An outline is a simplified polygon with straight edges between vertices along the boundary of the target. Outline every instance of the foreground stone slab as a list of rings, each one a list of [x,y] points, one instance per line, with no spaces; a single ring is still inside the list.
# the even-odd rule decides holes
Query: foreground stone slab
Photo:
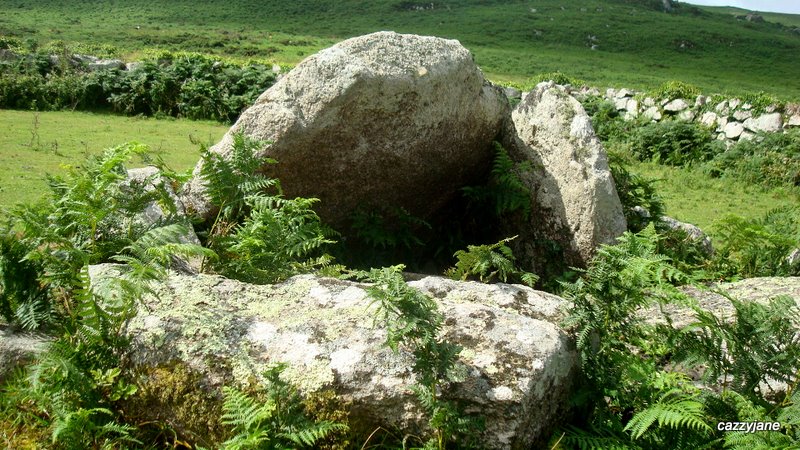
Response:
[[[127,325],[126,334],[132,338],[132,359],[137,366],[154,367],[180,362],[198,372],[207,385],[240,384],[257,379],[269,365],[280,362],[290,364],[284,375],[306,393],[331,389],[351,404],[351,420],[371,426],[393,426],[417,433],[426,422],[409,387],[415,382],[411,355],[405,348],[397,355],[385,347],[386,328],[375,320],[376,314],[363,284],[307,275],[297,276],[277,285],[254,286],[216,276],[174,274],[155,289],[157,296],[146,297],[137,316]],[[466,380],[445,389],[444,397],[460,401],[468,412],[485,417],[486,427],[482,440],[486,448],[528,448],[545,442],[565,410],[578,359],[570,337],[555,324],[563,316],[564,299],[517,285],[489,285],[428,277],[409,284],[436,298],[446,319],[443,337],[463,347],[458,366]],[[116,275],[115,265],[91,266],[92,283],[104,283]]]

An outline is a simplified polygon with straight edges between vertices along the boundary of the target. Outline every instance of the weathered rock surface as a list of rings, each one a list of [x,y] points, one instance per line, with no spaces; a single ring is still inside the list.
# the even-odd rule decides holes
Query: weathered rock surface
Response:
[[[744,122],[743,126],[747,129],[754,132],[764,131],[765,132],[775,132],[781,130],[783,122],[781,114],[776,112],[777,113],[765,114],[755,118],[750,118],[745,121]]]
[[[533,210],[528,227],[516,227],[521,236],[523,253],[518,255],[524,259],[536,257],[525,253],[533,252],[526,243],[544,238],[558,242],[564,250],[569,264],[584,266],[600,244],[611,243],[627,229],[621,204],[609,168],[605,150],[592,129],[590,119],[579,102],[567,94],[563,88],[552,83],[540,83],[512,112],[513,130],[508,131],[507,148],[514,148],[515,157],[532,161],[536,170],[523,175],[523,181],[531,188]]]
[[[679,112],[688,109],[690,105],[683,99],[674,99],[663,106],[664,111],[673,112]]]
[[[752,278],[730,283],[716,283],[711,285],[706,289],[699,289],[695,287],[687,287],[681,288],[685,293],[697,301],[699,307],[714,314],[724,320],[733,320],[735,310],[732,303],[724,296],[714,291],[723,291],[732,297],[741,301],[758,302],[762,304],[767,304],[769,300],[779,296],[787,296],[793,299],[800,306],[800,277],[761,277],[759,278]],[[694,312],[687,308],[674,305],[667,305],[664,310],[674,322],[674,326],[681,328],[691,323],[695,320]],[[643,313],[648,316],[655,318],[661,316],[655,308]],[[800,331],[800,316],[796,325]]]
[[[142,212],[138,213],[131,219],[137,222],[145,229],[150,228],[155,224],[178,221],[186,224],[187,232],[179,237],[181,243],[200,245],[199,239],[192,227],[182,202],[175,192],[168,179],[161,174],[158,168],[152,166],[148,166],[143,168],[127,169],[127,178],[122,183],[132,189],[139,189],[145,193],[154,193],[159,192],[159,196],[169,200],[164,202],[153,201],[147,204]],[[173,257],[174,268],[185,271],[196,272],[200,270],[203,260],[199,258],[183,259]]]
[[[455,40],[380,32],[347,40],[309,57],[260,96],[212,150],[223,155],[230,151],[234,133],[241,132],[254,138],[271,142],[262,152],[264,156],[276,159],[279,163],[263,169],[270,175],[280,179],[286,196],[316,197],[322,200],[315,209],[324,220],[335,228],[344,229],[354,210],[360,207],[403,207],[414,216],[426,218],[453,197],[462,186],[473,184],[483,175],[493,156],[492,141],[499,133],[509,107],[502,90],[487,83],[467,50]],[[182,195],[188,207],[206,217],[212,213],[197,172]]]
[[[269,364],[283,362],[290,364],[284,375],[307,393],[331,388],[346,400],[352,401],[351,419],[371,424],[393,425],[415,430],[425,422],[408,387],[414,383],[411,354],[402,349],[398,355],[385,348],[386,329],[375,321],[375,312],[363,284],[306,275],[294,277],[278,285],[254,286],[216,276],[171,274],[164,283],[156,287],[156,296],[147,297],[124,332],[132,338],[133,363],[147,368],[181,361],[199,373],[208,385],[234,384],[257,378]],[[487,448],[529,448],[546,440],[567,403],[571,377],[578,364],[570,337],[555,324],[562,317],[565,300],[521,286],[483,284],[428,277],[409,283],[437,299],[446,320],[443,332],[446,339],[464,347],[458,362],[466,380],[446,390],[446,397],[463,401],[468,411],[483,416],[487,422],[483,441]],[[101,283],[116,275],[115,265],[91,266],[92,283]]]
[[[713,246],[710,238],[697,226],[689,223],[682,222],[668,216],[661,216],[660,218],[661,222],[669,228],[675,230],[680,230],[686,233],[687,236],[694,241],[700,244],[704,252],[708,255],[712,255],[714,252]]]
[[[0,385],[9,376],[14,369],[29,362],[38,354],[44,350],[49,340],[46,336],[33,333],[14,332],[4,325],[0,324]]]
[[[742,133],[744,131],[744,127],[741,123],[737,122],[729,122],[724,126],[723,130],[725,137],[729,139],[735,139],[739,137]]]
[[[125,69],[125,63],[118,59],[103,59],[92,62],[87,65],[87,69],[90,71],[96,71],[114,69]]]

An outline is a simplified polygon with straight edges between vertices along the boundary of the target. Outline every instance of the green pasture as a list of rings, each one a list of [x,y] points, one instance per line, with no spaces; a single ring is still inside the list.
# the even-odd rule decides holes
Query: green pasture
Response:
[[[663,13],[655,0],[587,0],[575,3],[556,0],[447,0],[438,2],[386,0],[361,1],[303,0],[244,0],[235,2],[216,0],[154,2],[143,0],[112,1],[0,0],[0,34],[12,35],[34,44],[58,40],[114,45],[125,57],[136,58],[145,49],[190,50],[244,59],[256,58],[294,64],[321,48],[346,38],[380,30],[433,35],[459,40],[474,53],[477,62],[492,80],[520,82],[538,73],[560,71],[599,86],[622,86],[647,89],[673,78],[698,85],[706,92],[764,91],[786,98],[800,98],[800,85],[791,82],[800,70],[800,36],[785,25],[771,22],[755,23],[738,20],[728,12],[699,8],[680,2],[678,14]],[[798,16],[764,14],[767,19],[792,24]]]
[[[8,207],[18,202],[32,202],[47,191],[44,175],[61,173],[65,165],[79,165],[87,155],[96,153],[106,148],[130,141],[135,141],[145,144],[159,153],[168,165],[179,172],[193,167],[199,158],[198,145],[191,142],[213,143],[220,139],[228,127],[214,122],[204,122],[184,120],[160,120],[145,118],[75,112],[36,112],[0,110],[0,199],[0,206]]]
[[[666,214],[680,220],[694,224],[713,236],[715,222],[728,215],[736,215],[748,218],[759,218],[771,209],[798,204],[797,194],[780,189],[765,190],[760,187],[747,184],[735,179],[725,178],[712,178],[698,169],[673,167],[650,162],[632,162],[629,167],[632,172],[657,180],[657,191],[664,201],[666,208]]]

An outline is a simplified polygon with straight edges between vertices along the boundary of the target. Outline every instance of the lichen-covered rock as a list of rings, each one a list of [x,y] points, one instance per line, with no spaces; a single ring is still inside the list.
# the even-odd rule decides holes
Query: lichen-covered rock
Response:
[[[263,151],[263,156],[276,159],[278,164],[263,167],[269,176],[280,178],[286,197],[316,197],[322,201],[314,208],[324,221],[339,230],[345,231],[354,211],[360,207],[403,207],[413,216],[426,218],[455,196],[461,187],[478,183],[493,158],[492,140],[498,135],[509,107],[502,90],[487,82],[468,51],[458,41],[389,32],[379,32],[344,41],[307,58],[261,95],[211,151],[225,155],[231,150],[234,133],[242,132],[254,138],[270,142]],[[188,206],[207,219],[211,211],[198,175],[199,164],[183,195]]]
[[[698,243],[706,255],[712,255],[714,252],[713,246],[710,238],[697,226],[689,223],[682,222],[668,216],[661,216],[660,221],[670,229],[683,231],[692,240]]]
[[[40,353],[44,351],[47,345],[50,340],[46,336],[33,333],[14,331],[5,326],[0,324],[0,385],[5,379],[14,369],[31,361]]]
[[[783,125],[783,119],[781,114],[777,112],[774,113],[766,114],[753,118],[749,118],[745,120],[743,126],[747,129],[754,132],[776,132],[781,130]]]
[[[724,320],[734,320],[735,310],[730,300],[716,291],[722,291],[731,297],[741,301],[752,302],[767,304],[769,300],[781,296],[787,296],[793,299],[797,305],[800,305],[800,277],[762,277],[741,280],[737,282],[715,283],[706,289],[701,289],[691,286],[681,288],[684,293],[696,300],[700,308],[710,312]],[[675,327],[682,328],[696,320],[694,311],[688,308],[677,305],[665,305],[664,310],[671,319]],[[657,310],[657,306],[643,312],[643,315],[651,318],[655,321],[661,321],[661,315]],[[800,317],[797,317],[796,327],[800,330]]]
[[[383,424],[418,431],[425,421],[409,389],[416,379],[411,371],[412,355],[403,349],[397,355],[383,345],[387,335],[384,325],[378,322],[364,284],[304,275],[294,277],[278,285],[254,286],[216,276],[171,274],[167,280],[154,288],[157,295],[144,298],[137,316],[128,323],[125,333],[132,338],[132,363],[145,367],[156,367],[175,361],[196,371],[208,385],[243,384],[258,377],[271,364],[281,362],[290,364],[283,376],[307,393],[330,388],[351,404],[351,422],[373,425]],[[428,277],[409,283],[437,300],[445,317],[444,338],[463,347],[458,363],[466,379],[444,392],[447,398],[461,400],[469,412],[485,417],[484,445],[488,448],[525,448],[545,442],[566,406],[572,376],[578,363],[570,337],[555,324],[562,317],[565,300],[521,286],[480,284]],[[115,265],[91,266],[93,284],[115,276]]]
[[[507,132],[506,146],[513,151],[515,158],[531,161],[535,169],[529,173],[522,174],[523,182],[531,188],[533,210],[527,226],[515,226],[514,233],[520,233],[519,256],[524,260],[537,259],[536,250],[529,248],[535,241],[552,240],[560,245],[569,264],[583,266],[588,262],[600,244],[610,244],[627,229],[621,204],[608,165],[606,152],[593,130],[590,119],[579,102],[567,94],[563,88],[551,82],[539,84],[512,112],[512,123]]]

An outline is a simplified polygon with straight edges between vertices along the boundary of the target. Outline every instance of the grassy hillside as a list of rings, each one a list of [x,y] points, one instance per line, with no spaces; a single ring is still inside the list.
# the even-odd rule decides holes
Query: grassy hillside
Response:
[[[276,0],[245,0],[234,2],[218,0],[174,0],[169,2],[93,0],[0,0],[0,32],[42,43],[55,39],[113,45],[132,58],[145,47],[199,51],[244,58],[251,57],[268,58],[294,64],[313,52],[345,38],[379,30],[435,35],[458,39],[474,53],[477,61],[491,78],[501,81],[521,81],[540,72],[561,71],[600,86],[652,87],[670,78],[693,83],[710,92],[763,90],[782,97],[800,98],[800,84],[787,82],[800,71],[800,36],[779,24],[741,22],[731,15],[681,4],[676,14],[663,13],[655,0],[587,0],[579,2],[556,0],[461,0],[423,1],[391,0],[358,1]]]
[[[140,142],[161,153],[162,157],[169,166],[176,170],[185,170],[193,167],[199,158],[198,146],[190,141],[215,142],[220,139],[228,127],[217,123],[182,120],[160,120],[71,112],[33,112],[0,110],[0,172],[0,206],[10,206],[18,202],[32,202],[46,191],[45,174],[59,174],[62,165],[77,164],[84,160],[86,155],[97,153],[105,148],[118,145],[128,141]]]

